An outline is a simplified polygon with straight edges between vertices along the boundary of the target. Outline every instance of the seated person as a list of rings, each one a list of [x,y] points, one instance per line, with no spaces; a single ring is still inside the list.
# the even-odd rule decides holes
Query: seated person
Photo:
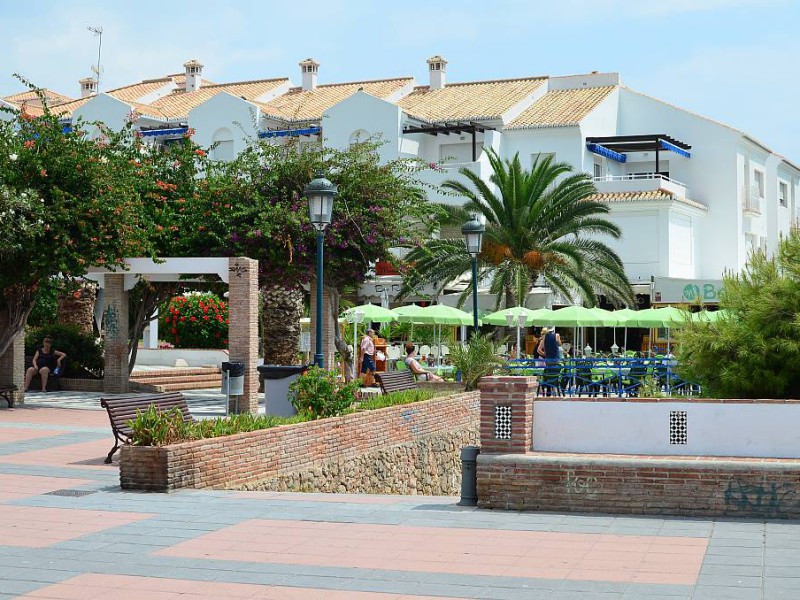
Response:
[[[40,375],[42,392],[46,392],[48,379],[50,374],[59,375],[63,360],[67,355],[52,348],[52,338],[46,336],[43,340],[43,346],[37,350],[33,357],[32,366],[27,370],[25,378],[25,392],[29,391],[32,380],[37,373]]]
[[[434,366],[435,364],[435,358],[433,354],[428,354],[427,358],[426,359],[427,366]]]
[[[407,355],[404,361],[412,373],[416,376],[419,381],[443,382],[444,380],[440,377],[423,369],[422,368],[416,358],[417,350],[412,342],[406,342],[405,348]]]

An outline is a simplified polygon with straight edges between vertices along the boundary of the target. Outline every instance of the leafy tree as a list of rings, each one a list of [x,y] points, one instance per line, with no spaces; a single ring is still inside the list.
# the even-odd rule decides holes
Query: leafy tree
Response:
[[[537,160],[530,171],[523,169],[518,154],[504,162],[492,149],[486,153],[493,169],[490,179],[497,192],[470,169],[462,168],[459,172],[468,182],[450,180],[443,183],[444,188],[468,200],[462,207],[443,207],[447,213],[442,225],[459,226],[474,212],[485,217],[486,228],[479,260],[479,279],[491,277],[490,292],[498,295],[498,308],[503,298],[507,306],[522,305],[527,294],[540,276],[554,290],[568,297],[578,294],[588,306],[594,305],[597,294],[604,294],[611,299],[624,303],[632,302],[632,292],[621,261],[615,252],[597,238],[604,235],[619,239],[622,230],[602,216],[610,210],[605,204],[585,199],[596,191],[588,174],[573,174],[571,166],[566,163],[554,163],[552,156]],[[432,239],[409,253],[406,260],[412,267],[406,278],[405,293],[431,283],[440,291],[446,284],[471,270],[471,261],[463,239]],[[462,302],[472,291],[471,277],[469,286],[462,296]]]
[[[413,244],[430,234],[431,211],[415,177],[422,163],[401,159],[381,164],[377,151],[378,143],[367,141],[339,151],[316,143],[311,145],[255,143],[230,163],[215,166],[201,183],[204,190],[195,200],[191,213],[197,218],[197,244],[211,254],[240,254],[259,260],[259,275],[264,305],[263,316],[264,358],[266,363],[289,364],[296,362],[302,304],[297,301],[303,285],[309,284],[315,275],[316,248],[315,231],[310,223],[303,189],[321,170],[338,186],[331,224],[325,232],[325,284],[335,297],[327,323],[335,323],[338,315],[340,291],[364,281],[372,263],[379,260],[394,260],[388,249],[392,247]],[[349,356],[345,344],[336,328],[337,350],[344,356]]]
[[[794,231],[780,241],[776,256],[768,258],[760,251],[754,252],[742,274],[725,274],[720,304],[726,315],[714,322],[699,320],[685,324],[677,333],[680,372],[683,376],[704,386],[704,390],[715,396],[737,398],[800,398],[800,371],[796,368],[800,360],[800,233]]]
[[[11,212],[11,220],[1,219],[3,234],[0,238],[0,310],[6,313],[7,325],[0,333],[0,354],[4,353],[15,336],[21,333],[42,282],[56,275],[69,278],[83,274],[88,267],[95,265],[110,266],[119,265],[126,256],[145,254],[149,247],[140,219],[141,203],[135,184],[138,174],[127,158],[134,141],[129,127],[118,133],[106,131],[99,123],[100,138],[94,139],[86,134],[83,123],[79,123],[71,130],[65,131],[57,117],[49,111],[43,97],[44,115],[37,117],[12,109],[1,108],[6,118],[0,120],[0,212]],[[8,228],[20,235],[5,235]]]

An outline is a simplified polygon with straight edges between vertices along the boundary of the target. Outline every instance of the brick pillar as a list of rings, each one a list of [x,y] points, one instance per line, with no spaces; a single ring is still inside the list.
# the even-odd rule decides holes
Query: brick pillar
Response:
[[[480,393],[480,426],[481,454],[495,453],[500,454],[525,453],[532,451],[533,439],[532,431],[533,419],[533,405],[538,385],[536,377],[495,376],[482,378],[479,383]]]
[[[7,385],[16,385],[18,390],[12,393],[13,403],[18,406],[23,403],[24,399],[23,387],[24,383],[24,334],[19,334],[14,339],[5,353],[0,356],[0,386]],[[5,317],[0,317],[0,329],[5,327]]]
[[[105,335],[105,341],[104,392],[113,393],[125,393],[129,391],[128,355],[128,345],[129,293],[124,288],[125,274],[105,274],[105,293],[104,297],[105,305],[103,316]]]
[[[256,368],[258,361],[258,260],[233,256],[229,261],[229,296],[228,300],[229,312],[229,356],[231,361],[241,361],[245,363],[244,395],[236,397],[230,396],[230,412],[250,412],[257,415],[258,409],[258,374]]]
[[[331,294],[326,286],[323,290],[323,357],[325,369],[330,370],[334,370],[338,367],[334,363],[334,358],[335,346],[334,342],[335,338],[334,326],[338,326],[338,323],[332,323],[331,312]],[[312,279],[310,284],[311,300],[311,320],[310,324],[311,346],[311,353],[312,361],[316,350],[315,344],[316,336],[316,279]]]

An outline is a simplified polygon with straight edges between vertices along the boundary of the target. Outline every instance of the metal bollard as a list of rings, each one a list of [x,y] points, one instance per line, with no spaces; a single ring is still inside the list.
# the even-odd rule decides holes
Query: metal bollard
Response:
[[[462,463],[461,499],[458,503],[459,506],[477,506],[477,488],[476,467],[477,457],[480,452],[480,448],[476,446],[467,446],[462,448],[460,456]]]

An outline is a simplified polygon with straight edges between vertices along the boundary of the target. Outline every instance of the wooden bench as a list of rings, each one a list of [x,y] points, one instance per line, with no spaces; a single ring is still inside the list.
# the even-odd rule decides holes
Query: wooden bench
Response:
[[[47,391],[61,391],[60,374],[56,375],[51,371],[48,376]],[[41,379],[38,373],[32,379],[30,387],[31,390],[41,390]],[[33,356],[25,356],[25,367],[24,365],[25,372],[33,366]],[[66,366],[66,361],[64,361],[64,366]],[[63,366],[61,374],[63,374]],[[35,385],[34,382],[38,382]]]
[[[105,460],[106,465],[111,463],[113,455],[121,444],[130,444],[132,431],[127,422],[137,417],[137,412],[146,412],[150,406],[156,406],[160,412],[167,412],[177,407],[182,413],[185,421],[193,421],[185,397],[179,392],[169,392],[161,394],[136,394],[113,396],[101,399],[101,406],[107,410],[115,440],[115,444]]]
[[[13,392],[17,391],[18,387],[15,385],[4,385],[0,387],[0,398],[5,399],[8,404],[9,409],[14,407],[14,401]]]
[[[420,389],[413,374],[410,370],[399,371],[375,373],[375,377],[379,384],[381,389],[384,394],[399,391]]]

